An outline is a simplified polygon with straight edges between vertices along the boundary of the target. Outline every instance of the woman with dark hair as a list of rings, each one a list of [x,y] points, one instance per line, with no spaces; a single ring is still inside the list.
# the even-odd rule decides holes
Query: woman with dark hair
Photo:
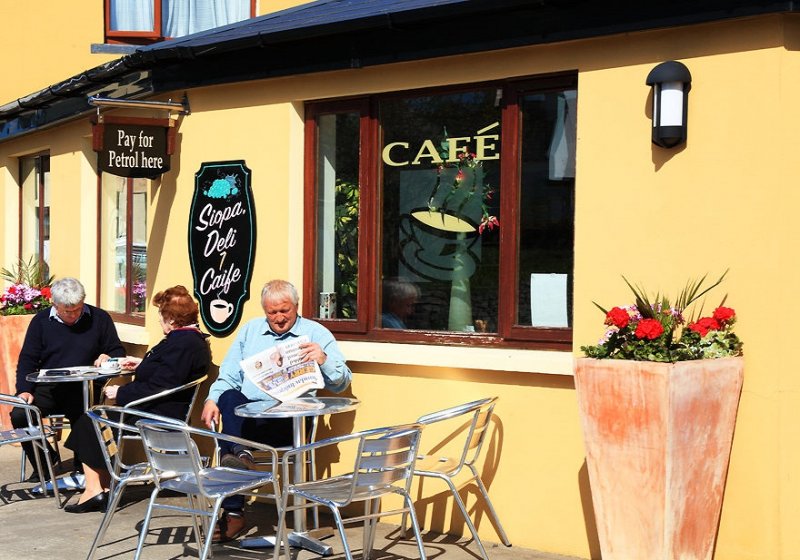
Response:
[[[121,368],[135,371],[135,380],[125,385],[112,385],[105,388],[104,392],[107,399],[116,399],[116,404],[123,406],[129,403],[187,383],[206,374],[211,362],[210,349],[206,340],[207,336],[200,331],[198,324],[198,307],[184,286],[176,286],[154,295],[152,302],[159,310],[159,320],[165,337],[141,358],[127,357],[120,360]],[[104,511],[107,505],[110,476],[106,469],[103,455],[90,419],[84,414],[77,421],[65,445],[79,455],[83,464],[85,479],[85,489],[76,504],[67,505],[64,510],[71,513]],[[138,405],[136,409],[174,418],[185,418],[194,389],[188,389],[163,398]]]

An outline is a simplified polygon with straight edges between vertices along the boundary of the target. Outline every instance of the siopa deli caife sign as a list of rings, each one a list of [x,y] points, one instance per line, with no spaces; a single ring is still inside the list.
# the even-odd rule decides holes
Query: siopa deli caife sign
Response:
[[[243,305],[249,298],[249,288],[252,275],[256,241],[256,227],[253,197],[251,187],[251,172],[242,160],[234,161],[202,163],[195,175],[195,189],[189,217],[189,254],[194,283],[194,293],[200,304],[200,313],[203,321],[210,333],[216,336],[225,336],[236,328],[242,316]]]
[[[153,179],[170,170],[170,156],[173,152],[175,129],[170,119],[146,119],[117,117],[119,118],[104,118],[102,122],[93,126],[93,147],[98,153],[98,166],[100,170],[117,176],[136,178],[149,178]]]

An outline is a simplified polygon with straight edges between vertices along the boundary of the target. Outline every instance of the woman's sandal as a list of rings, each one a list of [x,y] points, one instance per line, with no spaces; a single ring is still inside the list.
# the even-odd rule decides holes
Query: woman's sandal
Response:
[[[212,539],[212,543],[222,543],[231,541],[236,539],[244,533],[245,529],[245,520],[243,515],[229,512],[223,512],[215,527]]]

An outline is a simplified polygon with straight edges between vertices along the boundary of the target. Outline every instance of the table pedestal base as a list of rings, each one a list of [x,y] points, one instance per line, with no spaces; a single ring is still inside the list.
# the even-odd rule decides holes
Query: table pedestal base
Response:
[[[85,486],[85,479],[83,474],[75,472],[70,474],[61,476],[56,479],[59,491],[67,490],[68,491],[82,490]],[[41,485],[38,485],[30,491],[34,494],[41,494],[42,492]],[[52,492],[53,489],[52,482],[48,480],[45,484],[47,492]]]
[[[307,550],[322,556],[329,556],[333,554],[332,546],[325,544],[320,540],[334,535],[334,531],[331,527],[326,527],[304,532],[289,532],[289,543],[291,547]],[[240,541],[240,547],[248,549],[269,548],[274,548],[275,544],[275,536],[269,536],[267,537],[251,537]]]

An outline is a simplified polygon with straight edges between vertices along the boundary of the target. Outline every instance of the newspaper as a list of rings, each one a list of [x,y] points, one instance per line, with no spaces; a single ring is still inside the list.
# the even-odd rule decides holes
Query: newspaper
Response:
[[[319,366],[315,361],[301,362],[299,355],[300,345],[309,342],[308,336],[300,336],[258,353],[241,361],[240,366],[246,377],[255,385],[264,391],[273,398],[282,402],[286,402],[301,396],[313,389],[324,388],[324,381]]]

